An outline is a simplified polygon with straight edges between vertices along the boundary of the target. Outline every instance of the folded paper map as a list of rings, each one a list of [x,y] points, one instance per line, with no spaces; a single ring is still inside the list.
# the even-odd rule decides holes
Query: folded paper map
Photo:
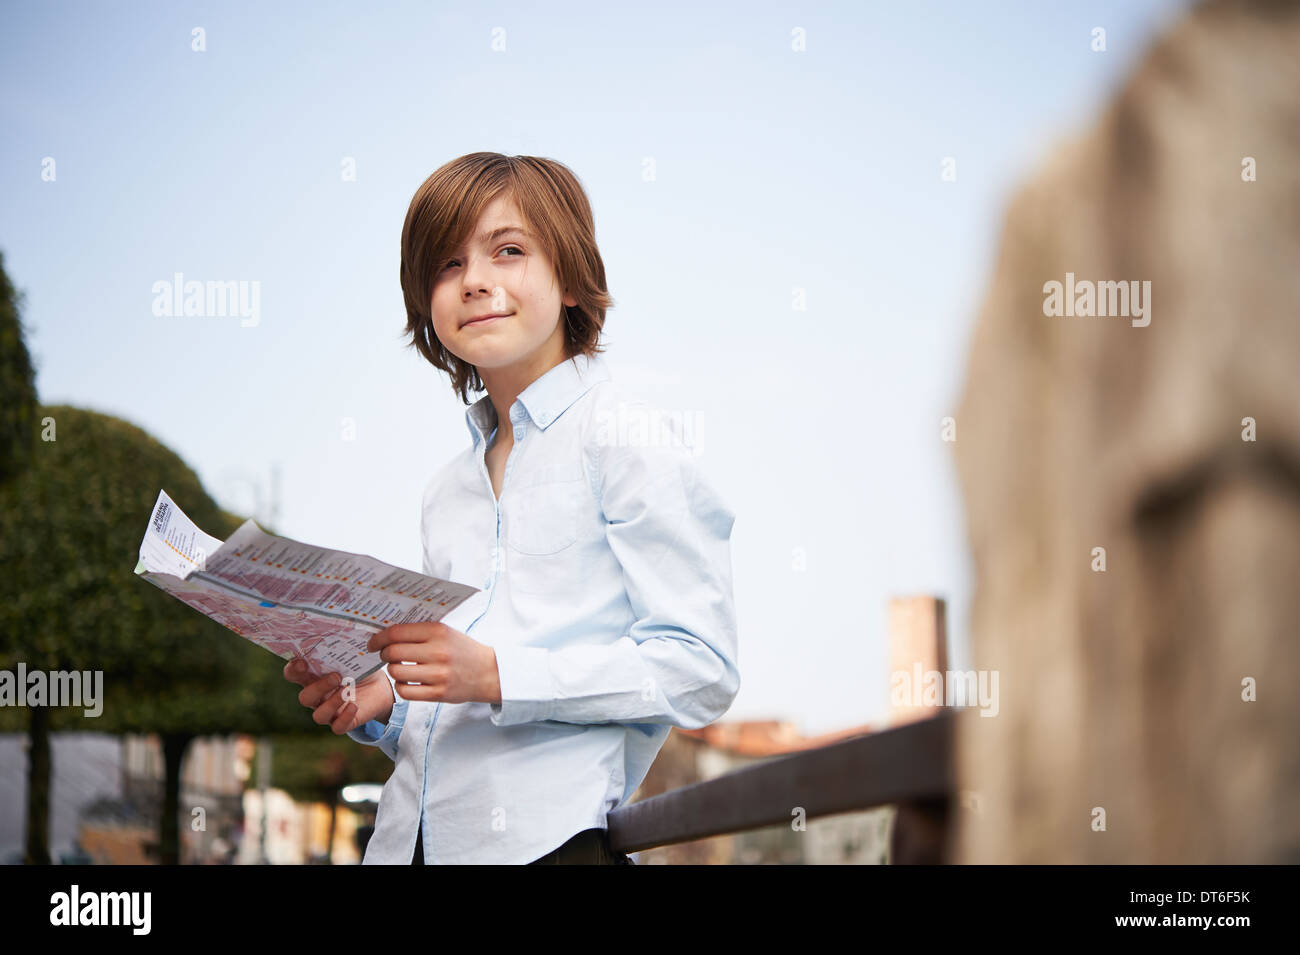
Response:
[[[224,542],[201,531],[161,490],[147,527],[135,573],[248,640],[287,660],[301,656],[316,675],[335,673],[358,681],[384,666],[379,654],[365,650],[371,634],[399,623],[438,621],[478,590],[390,565],[371,557],[310,545],[266,533],[249,519]]]

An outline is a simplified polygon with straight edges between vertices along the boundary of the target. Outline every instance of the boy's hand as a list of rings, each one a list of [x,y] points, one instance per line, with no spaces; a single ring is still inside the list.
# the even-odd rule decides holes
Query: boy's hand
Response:
[[[341,679],[336,673],[317,678],[299,657],[288,662],[284,669],[285,678],[304,687],[298,696],[300,703],[313,710],[313,720],[319,724],[328,724],[336,735],[342,735],[372,720],[388,721],[395,701],[390,683],[382,671],[372,674],[353,687],[353,700],[345,702]]]
[[[378,651],[397,685],[397,692],[404,699],[417,701],[501,703],[500,686],[496,657],[493,649],[442,623],[411,623],[390,626],[369,638],[368,651]]]

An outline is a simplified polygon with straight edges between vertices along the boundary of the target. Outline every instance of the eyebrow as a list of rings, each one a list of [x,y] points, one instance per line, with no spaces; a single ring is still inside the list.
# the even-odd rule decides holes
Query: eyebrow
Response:
[[[531,240],[532,236],[520,226],[511,225],[498,228],[489,233],[484,233],[478,237],[478,241],[482,244],[487,244],[492,242],[499,237],[507,234],[516,233]]]

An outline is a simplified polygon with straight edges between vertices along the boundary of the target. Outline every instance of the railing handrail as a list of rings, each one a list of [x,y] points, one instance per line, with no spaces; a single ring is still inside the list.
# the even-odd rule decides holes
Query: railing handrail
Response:
[[[801,806],[807,819],[892,804],[930,800],[951,795],[954,785],[952,750],[955,713],[945,710],[934,716],[778,758],[625,805],[607,814],[611,848],[625,853],[790,822],[795,808]]]

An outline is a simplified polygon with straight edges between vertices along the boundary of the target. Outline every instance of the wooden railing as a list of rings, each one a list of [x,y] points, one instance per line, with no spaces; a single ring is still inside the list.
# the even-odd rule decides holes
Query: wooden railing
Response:
[[[620,807],[607,816],[612,848],[624,853],[789,823],[798,806],[807,819],[889,805],[897,806],[891,845],[894,864],[934,864],[946,861],[949,822],[952,817],[955,792],[952,752],[954,711],[941,711],[938,715],[782,757]]]

